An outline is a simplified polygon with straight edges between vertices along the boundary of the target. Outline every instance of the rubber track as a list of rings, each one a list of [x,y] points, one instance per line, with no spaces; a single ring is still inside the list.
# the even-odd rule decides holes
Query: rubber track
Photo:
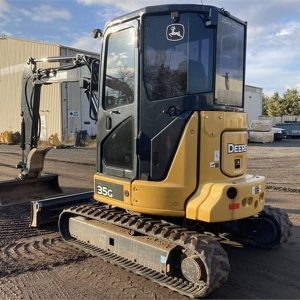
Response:
[[[287,193],[291,193],[300,194],[300,190],[299,188],[283,187],[284,186],[271,185],[267,184],[266,186],[266,190],[275,191],[277,191]]]
[[[148,217],[144,217],[127,213],[117,208],[109,208],[93,204],[94,205],[83,205],[77,206],[64,210],[60,216],[59,225],[60,231],[64,240],[79,248],[99,256],[106,261],[124,268],[149,279],[161,285],[188,297],[194,298],[203,297],[207,295],[224,283],[227,279],[230,268],[227,254],[216,239],[194,231],[190,231],[177,225],[154,219]],[[107,222],[119,226],[175,244],[187,250],[190,255],[198,255],[205,266],[207,277],[205,281],[201,281],[194,283],[189,282],[185,279],[166,275],[145,267],[115,254],[86,243],[77,240],[70,236],[68,229],[68,219],[73,216],[82,216],[91,219]]]
[[[287,213],[280,209],[269,206],[265,206],[265,207],[261,214],[270,216],[274,219],[276,220],[279,225],[281,230],[281,234],[280,243],[282,243],[287,242],[288,238],[292,235],[291,230],[293,225],[289,218]]]
[[[287,242],[289,238],[292,234],[292,227],[293,225],[289,218],[287,213],[282,210],[278,208],[276,208],[266,205],[262,211],[255,217],[251,217],[248,219],[253,219],[264,218],[266,217],[272,220],[275,224],[277,223],[278,232],[279,236],[276,242],[269,244],[271,245],[266,245],[258,243],[255,241],[247,240],[249,239],[244,240],[241,237],[240,241],[245,244],[259,248],[266,249],[272,249],[277,248],[283,243]]]

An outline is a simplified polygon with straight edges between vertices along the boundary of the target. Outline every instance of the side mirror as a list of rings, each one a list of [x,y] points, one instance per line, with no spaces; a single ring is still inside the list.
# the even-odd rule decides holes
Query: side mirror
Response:
[[[103,36],[103,34],[101,30],[97,28],[98,29],[94,29],[91,33],[92,37],[95,39],[99,38]]]

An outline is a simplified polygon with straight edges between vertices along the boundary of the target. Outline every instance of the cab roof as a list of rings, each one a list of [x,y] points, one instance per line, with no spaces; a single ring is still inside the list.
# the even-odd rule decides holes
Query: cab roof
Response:
[[[247,23],[237,18],[232,15],[227,11],[225,9],[207,5],[187,4],[170,4],[168,5],[163,5],[149,6],[142,8],[121,16],[113,19],[105,24],[105,28],[135,19],[140,18],[144,15],[151,14],[164,14],[178,11],[183,12],[203,12],[213,18],[218,12],[229,17],[242,24],[246,24]]]

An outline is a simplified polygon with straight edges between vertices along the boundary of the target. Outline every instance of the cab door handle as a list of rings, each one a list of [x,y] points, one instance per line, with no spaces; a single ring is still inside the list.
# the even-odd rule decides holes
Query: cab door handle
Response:
[[[109,116],[107,116],[106,119],[106,130],[111,130],[112,126],[112,118]]]
[[[111,116],[113,114],[120,114],[120,112],[116,110],[112,110],[114,111],[110,111]]]

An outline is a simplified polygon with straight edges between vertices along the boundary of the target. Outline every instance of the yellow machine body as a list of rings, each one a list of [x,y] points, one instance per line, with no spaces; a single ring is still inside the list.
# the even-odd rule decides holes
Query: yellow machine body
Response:
[[[163,181],[126,180],[97,173],[94,177],[95,183],[95,189],[94,198],[98,201],[132,211],[154,215],[180,217],[208,222],[218,222],[236,220],[254,215],[263,209],[265,200],[265,189],[264,176],[247,175],[247,118],[245,113],[217,111],[204,111],[193,113],[186,125],[167,175]],[[115,192],[116,188],[118,190],[117,197]]]

